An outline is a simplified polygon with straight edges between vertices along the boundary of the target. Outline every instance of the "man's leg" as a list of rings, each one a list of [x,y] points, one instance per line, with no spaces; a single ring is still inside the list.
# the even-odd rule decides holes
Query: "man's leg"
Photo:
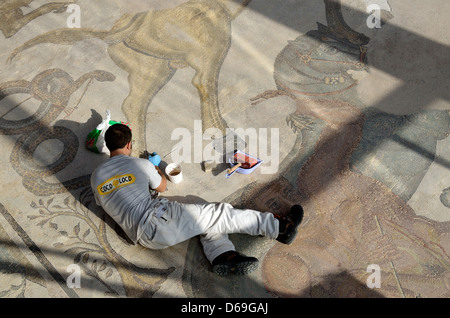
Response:
[[[249,257],[237,252],[234,246],[228,237],[228,234],[235,233],[246,234],[254,236],[258,235],[262,235],[273,239],[277,238],[279,229],[279,222],[272,213],[264,213],[252,210],[235,209],[232,205],[225,203],[211,204],[193,205],[191,204],[181,205],[183,213],[193,216],[197,219],[201,229],[203,229],[203,233],[200,238],[206,256],[212,265],[212,271],[220,275],[234,274],[243,275],[247,274],[253,271],[258,267],[259,261],[253,257]]]
[[[187,240],[195,236],[200,235],[206,257],[213,265],[213,270],[220,274],[225,274],[229,272],[240,274],[245,274],[257,267],[257,259],[237,253],[227,234],[236,233],[252,235],[262,235],[272,239],[279,239],[279,233],[285,231],[284,227],[280,230],[280,224],[284,224],[284,218],[275,218],[272,213],[238,209],[226,203],[212,204],[184,204],[170,201],[167,205],[167,210],[161,218],[152,217],[149,226],[157,229],[152,235],[145,234],[146,240],[142,244],[150,248],[158,248],[171,246]],[[302,220],[295,225],[295,229]]]
[[[212,262],[217,256],[226,251],[226,248],[233,246],[227,234],[237,233],[255,236],[261,235],[273,239],[277,238],[279,229],[279,222],[272,213],[265,212],[265,213],[247,209],[235,209],[232,205],[225,203],[217,204],[181,204],[181,213],[189,215],[195,222],[194,228],[202,234],[201,239],[207,258]]]

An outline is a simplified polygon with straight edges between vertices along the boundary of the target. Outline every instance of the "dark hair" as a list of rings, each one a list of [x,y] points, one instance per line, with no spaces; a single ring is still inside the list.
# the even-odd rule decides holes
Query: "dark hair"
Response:
[[[110,126],[107,130],[105,134],[105,141],[106,145],[110,152],[115,150],[120,149],[125,147],[127,143],[131,141],[132,137],[131,129],[127,125],[121,124],[117,124]]]

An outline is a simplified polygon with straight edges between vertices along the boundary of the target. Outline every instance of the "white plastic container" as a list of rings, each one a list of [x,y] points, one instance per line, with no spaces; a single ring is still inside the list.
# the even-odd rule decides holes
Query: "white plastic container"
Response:
[[[183,178],[182,171],[182,167],[180,164],[176,163],[172,163],[166,166],[165,172],[169,179],[172,183],[177,184],[181,182]]]

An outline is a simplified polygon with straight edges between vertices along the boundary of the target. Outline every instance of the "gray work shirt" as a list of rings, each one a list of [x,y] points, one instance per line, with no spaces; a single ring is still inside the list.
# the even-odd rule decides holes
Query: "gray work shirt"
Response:
[[[142,233],[146,222],[153,211],[152,205],[153,201],[148,188],[155,189],[161,184],[162,179],[155,167],[152,163],[145,159],[136,158],[124,155],[119,155],[109,159],[94,170],[91,177],[91,185],[94,195],[97,204],[103,207],[106,213],[115,220],[133,242],[136,244]]]

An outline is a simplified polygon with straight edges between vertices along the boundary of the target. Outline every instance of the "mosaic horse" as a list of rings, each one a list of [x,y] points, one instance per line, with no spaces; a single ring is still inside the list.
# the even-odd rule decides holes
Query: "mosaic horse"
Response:
[[[192,0],[169,9],[143,12],[134,15],[128,14],[119,19],[110,31],[98,31],[87,29],[62,29],[49,32],[27,42],[12,52],[9,61],[24,50],[43,43],[72,44],[85,39],[98,38],[109,44],[108,53],[115,63],[129,74],[128,81],[130,88],[129,94],[122,104],[122,109],[134,130],[134,152],[140,153],[146,150],[146,125],[145,121],[147,110],[154,97],[173,76],[177,68],[189,66],[196,71],[192,81],[197,90],[200,98],[203,132],[210,128],[218,128],[225,136],[227,125],[221,115],[218,99],[218,77],[231,43],[231,22],[252,0],[244,0],[240,3],[229,0],[206,1],[202,0]],[[342,17],[340,1],[325,0],[328,26],[326,34],[339,39],[344,38],[354,45],[361,46],[367,43],[368,38],[354,31],[347,25]]]
[[[234,2],[225,0],[216,1],[192,0],[169,9],[143,12],[134,15],[128,14],[119,19],[110,31],[96,31],[88,29],[63,29],[52,31],[32,39],[14,51],[10,57],[10,60],[20,52],[33,46],[43,43],[72,44],[85,39],[98,38],[109,44],[108,52],[113,61],[120,67],[129,73],[128,81],[131,91],[121,106],[134,131],[134,151],[140,153],[146,150],[145,131],[145,120],[148,107],[154,97],[159,91],[173,76],[177,68],[189,66],[196,71],[191,83],[197,88],[200,98],[203,130],[214,127],[220,129],[224,135],[227,126],[220,113],[218,101],[218,79],[220,70],[231,43],[231,22],[250,1],[246,0],[236,8]]]

